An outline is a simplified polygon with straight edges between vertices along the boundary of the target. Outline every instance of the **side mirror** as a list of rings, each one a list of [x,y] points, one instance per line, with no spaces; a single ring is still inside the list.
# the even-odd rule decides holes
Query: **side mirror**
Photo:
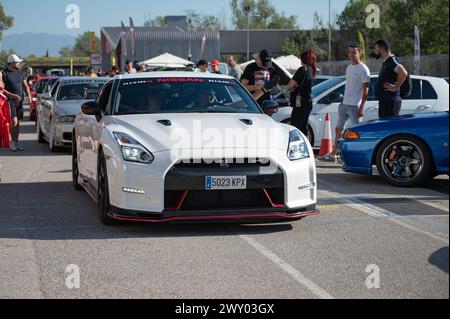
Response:
[[[328,104],[337,103],[342,103],[344,99],[344,96],[342,94],[333,92],[329,94],[328,99]]]
[[[265,100],[267,101],[264,101],[262,106],[264,113],[270,116],[278,112],[279,106],[279,104],[275,101],[269,100]]]
[[[41,95],[41,99],[46,100],[50,100],[52,98],[50,93],[44,93]]]
[[[98,122],[101,118],[100,105],[95,101],[89,101],[83,104],[82,103],[81,109],[82,113],[86,115],[93,115],[97,118]]]

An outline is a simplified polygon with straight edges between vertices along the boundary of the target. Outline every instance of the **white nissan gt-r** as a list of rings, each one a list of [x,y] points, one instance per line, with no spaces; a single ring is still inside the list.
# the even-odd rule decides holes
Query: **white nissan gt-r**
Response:
[[[179,72],[147,73],[117,76],[105,85],[95,101],[86,102],[82,107],[82,111],[75,119],[73,135],[73,184],[76,190],[85,189],[98,204],[98,211],[102,222],[109,225],[118,221],[167,222],[217,222],[228,221],[244,223],[277,222],[297,220],[320,213],[316,208],[317,189],[316,170],[312,148],[300,131],[289,125],[278,123],[267,115],[277,111],[276,103],[268,100],[261,108],[239,82],[229,76]]]

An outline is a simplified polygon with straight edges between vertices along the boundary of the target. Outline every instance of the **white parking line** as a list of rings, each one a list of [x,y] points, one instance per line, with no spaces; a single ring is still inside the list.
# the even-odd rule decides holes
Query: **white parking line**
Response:
[[[277,255],[264,246],[256,240],[249,236],[245,235],[239,235],[244,240],[251,246],[285,272],[293,278],[297,282],[302,285],[308,290],[316,296],[321,299],[335,299],[334,297],[312,281],[306,277],[296,269]]]
[[[405,219],[400,216],[392,212],[373,205],[362,200],[356,199],[342,199],[339,193],[325,190],[320,190],[320,192],[331,198],[335,198],[337,202],[350,207],[362,213],[369,215],[373,217],[386,217],[383,219],[397,224],[414,232],[419,233],[428,237],[447,244],[449,243],[449,239],[447,238],[430,232],[419,228],[410,224],[403,222],[400,218]],[[331,189],[334,189],[334,186],[326,182],[321,181],[321,185],[325,185]],[[385,218],[387,217],[394,217],[392,218]]]

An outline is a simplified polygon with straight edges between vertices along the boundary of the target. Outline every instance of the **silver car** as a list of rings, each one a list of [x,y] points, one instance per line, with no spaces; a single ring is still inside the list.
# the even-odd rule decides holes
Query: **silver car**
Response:
[[[37,111],[37,135],[39,143],[43,143],[48,142],[50,150],[54,152],[62,148],[71,147],[72,143],[72,138],[73,124],[75,117],[81,110],[81,105],[86,101],[95,99],[105,83],[109,80],[108,78],[74,77],[61,77],[50,92],[42,94],[40,104]]]

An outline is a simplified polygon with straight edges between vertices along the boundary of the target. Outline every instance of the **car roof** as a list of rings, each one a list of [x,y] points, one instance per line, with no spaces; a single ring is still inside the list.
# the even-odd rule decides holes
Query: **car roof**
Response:
[[[146,72],[130,74],[117,75],[114,79],[123,79],[121,80],[129,79],[133,79],[156,78],[179,77],[186,78],[194,78],[217,79],[229,79],[234,80],[234,78],[230,76],[226,75],[222,75],[210,73],[190,72],[168,71],[163,72]]]

